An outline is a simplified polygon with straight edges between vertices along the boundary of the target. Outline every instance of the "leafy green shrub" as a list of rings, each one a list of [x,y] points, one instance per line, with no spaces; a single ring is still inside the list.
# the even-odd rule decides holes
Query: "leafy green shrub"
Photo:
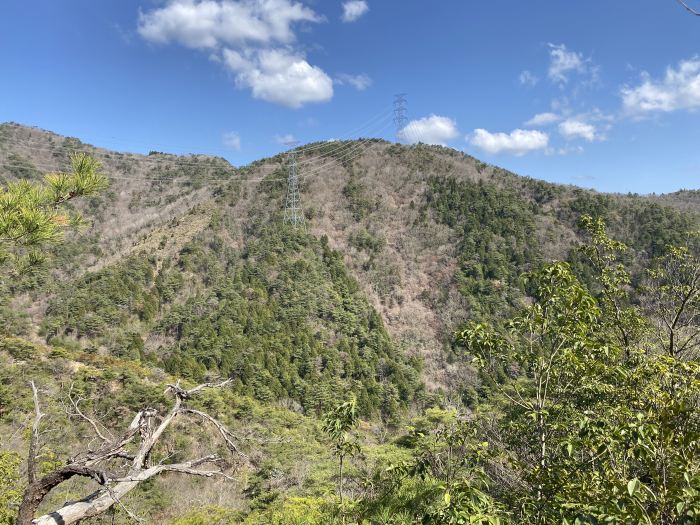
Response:
[[[20,467],[21,459],[18,454],[12,452],[0,451],[0,525],[14,525],[16,517],[17,509],[21,500],[23,492],[23,485],[20,473]]]
[[[170,525],[234,525],[240,523],[240,513],[219,507],[213,506],[194,510],[186,514],[186,515],[171,522]]]
[[[123,324],[133,316],[143,320],[151,319],[158,310],[158,298],[152,291],[154,279],[153,262],[145,257],[133,256],[122,263],[82,277],[77,282],[64,285],[58,294],[50,300],[43,326],[48,339],[57,335],[69,334],[78,337],[100,337],[105,335],[115,326]]]
[[[242,525],[331,525],[336,522],[329,510],[329,505],[327,501],[321,498],[305,497],[291,497],[275,505],[270,509],[266,511],[258,513],[254,513],[245,520]]]
[[[349,240],[350,245],[361,251],[365,251],[372,255],[376,255],[380,253],[386,244],[386,241],[384,237],[378,234],[373,234],[363,228],[350,235]]]
[[[347,207],[352,212],[353,218],[357,221],[362,220],[370,212],[378,207],[378,203],[368,197],[365,185],[360,182],[353,176],[352,176],[342,190],[342,194],[347,200]]]
[[[0,350],[3,350],[7,352],[16,359],[22,359],[24,360],[38,357],[40,350],[38,346],[30,342],[20,338],[12,337],[0,337]]]

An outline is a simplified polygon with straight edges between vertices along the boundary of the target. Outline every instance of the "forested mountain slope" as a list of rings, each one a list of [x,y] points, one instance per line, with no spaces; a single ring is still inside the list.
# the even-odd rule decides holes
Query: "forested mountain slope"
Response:
[[[231,484],[170,477],[146,482],[127,499],[129,508],[155,523],[325,524],[339,509],[328,493],[338,492],[334,449],[320,424],[325,413],[352,397],[357,401],[356,439],[361,451],[347,467],[345,493],[358,495],[356,508],[340,509],[390,524],[472,507],[503,516],[529,494],[527,484],[538,477],[525,452],[522,466],[486,448],[529,450],[532,411],[520,413],[497,389],[526,386],[527,363],[505,353],[493,378],[465,355],[465,340],[474,349],[491,344],[484,326],[500,326],[547,301],[546,278],[555,283],[553,304],[568,311],[556,319],[554,338],[570,329],[575,348],[604,353],[597,369],[564,362],[561,368],[601,390],[566,400],[553,429],[571,424],[570,402],[612,411],[660,399],[650,378],[661,372],[675,380],[698,373],[693,365],[644,362],[637,367],[611,359],[607,335],[620,317],[611,319],[599,272],[576,246],[592,237],[579,229],[579,219],[586,214],[605,219],[610,234],[632,248],[622,252],[601,233],[597,243],[630,269],[630,278],[610,270],[618,300],[640,284],[651,261],[699,227],[700,198],[691,190],[660,196],[610,195],[520,177],[448,148],[422,145],[405,146],[372,139],[311,144],[297,151],[306,229],[282,224],[287,165],[282,155],[237,168],[218,158],[153,153],[147,156],[106,151],[38,129],[8,123],[0,126],[0,178],[3,185],[20,179],[40,180],[46,172],[67,169],[71,152],[85,152],[101,161],[109,189],[74,204],[89,220],[89,226],[53,246],[45,267],[20,279],[4,278],[0,300],[0,432],[7,437],[0,452],[0,504],[15,505],[32,403],[28,380],[37,380],[52,431],[47,434],[41,469],[49,471],[93,441],[66,401],[72,393],[109,428],[120,429],[144,406],[162,410],[169,404],[163,388],[179,379],[190,385],[224,377],[233,378],[229,389],[209,394],[194,404],[231,427],[248,460],[222,465],[236,476]],[[203,453],[213,440],[203,427],[182,428],[168,437],[157,460],[165,462]],[[94,481],[72,480],[50,494],[42,512],[84,495]],[[130,522],[129,510],[116,508],[90,523]],[[571,266],[552,265],[539,273],[539,286],[522,276],[549,261],[567,259]],[[626,437],[629,414],[623,411],[608,418]],[[634,389],[613,390],[619,379],[638,386],[643,396],[630,401]],[[577,446],[598,447],[597,437],[578,436]],[[0,505],[0,523],[10,523],[12,512]],[[452,448],[463,454],[452,475]],[[450,504],[450,494],[473,498]],[[458,523],[444,517],[428,523]]]
[[[297,301],[329,301],[313,295],[330,282],[327,251],[358,282],[359,291],[379,315],[397,353],[414,357],[429,392],[438,388],[454,393],[456,377],[465,372],[456,368],[449,351],[452,333],[465,319],[505,316],[524,294],[518,275],[541,261],[566,258],[577,239],[576,219],[585,212],[607,219],[611,233],[633,247],[633,263],[655,255],[697,223],[698,201],[694,191],[654,197],[610,195],[520,177],[453,150],[432,146],[401,146],[377,140],[319,143],[299,149],[303,204],[308,218],[308,235],[302,248],[279,229],[285,193],[286,164],[283,155],[236,169],[222,159],[202,156],[179,157],[155,152],[147,156],[111,152],[34,128],[8,124],[0,126],[0,175],[5,181],[23,177],[38,178],[46,171],[65,169],[70,151],[86,151],[100,160],[111,183],[108,191],[82,205],[93,225],[56,250],[48,294],[17,293],[14,305],[32,312],[31,323],[23,330],[36,338],[66,337],[103,351],[122,352],[114,347],[129,338],[143,341],[143,353],[158,362],[175,360],[173,349],[196,345],[191,336],[171,327],[174,314],[199,322],[214,306],[196,312],[192,304],[211,302],[223,283],[247,282],[254,267],[267,303],[289,292],[283,303],[270,307],[284,312]],[[80,299],[86,308],[103,301],[109,304],[80,317]],[[297,257],[312,267],[288,268],[290,259]],[[307,321],[327,314],[310,310]],[[197,364],[206,367],[213,363],[202,355]],[[220,337],[223,328],[206,326]],[[265,254],[261,265],[255,252],[260,250]],[[111,296],[108,281],[121,297]],[[248,306],[235,313],[248,315]]]

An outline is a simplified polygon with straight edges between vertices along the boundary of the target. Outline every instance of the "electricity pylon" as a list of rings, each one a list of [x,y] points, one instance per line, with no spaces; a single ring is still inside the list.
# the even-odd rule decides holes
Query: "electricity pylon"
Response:
[[[288,181],[287,192],[284,215],[284,222],[305,229],[305,219],[301,203],[297,165],[297,153],[294,148],[298,143],[286,143],[292,148],[288,153]]]
[[[406,93],[402,93],[394,95],[394,122],[396,129],[396,138],[398,142],[406,139],[403,132],[408,123],[406,103],[407,105]]]

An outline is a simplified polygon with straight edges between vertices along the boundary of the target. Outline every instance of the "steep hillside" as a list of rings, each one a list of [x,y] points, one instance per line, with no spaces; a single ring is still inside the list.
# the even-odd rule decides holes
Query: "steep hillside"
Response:
[[[188,514],[200,516],[202,520],[183,523],[238,523],[250,512],[261,511],[284,500],[282,496],[303,498],[316,506],[333,488],[334,461],[317,418],[304,415],[281,404],[260,403],[248,396],[221,390],[212,392],[196,406],[207,411],[233,430],[247,461],[226,454],[225,468],[235,479],[197,479],[175,476],[159,478],[145,484],[103,517],[90,520],[93,524],[132,523],[134,513],[147,523],[172,523],[174,518]],[[101,423],[112,429],[123,428],[124,419],[147,405],[161,411],[169,405],[163,389],[175,379],[162,371],[130,360],[61,348],[30,344],[20,339],[0,336],[0,427],[3,437],[0,452],[0,523],[13,523],[15,507],[6,508],[9,490],[19,489],[22,458],[26,455],[26,443],[22,431],[25,417],[32,409],[31,391],[25,380],[30,377],[39,385],[45,427],[53,430],[43,435],[43,469],[49,469],[93,443],[92,429],[69,415],[64,402],[69,392],[83,400],[80,408],[86,413],[97,414]],[[206,427],[191,426],[167,437],[165,455],[183,457],[210,453],[217,443]],[[406,452],[382,439],[377,425],[362,424],[363,464],[350,466],[349,474],[355,475],[387,458],[404,459]],[[48,511],[95,489],[94,481],[75,478],[52,493],[41,510]],[[269,523],[263,515],[245,524]],[[213,519],[220,514],[221,522]]]
[[[2,124],[0,130],[0,177],[4,181],[20,178],[40,178],[44,173],[66,169],[69,154],[75,151],[84,151],[100,160],[110,178],[110,188],[104,195],[90,201],[85,208],[94,222],[94,227],[81,238],[81,245],[88,239],[94,242],[90,250],[100,249],[97,253],[78,262],[83,270],[91,268],[102,256],[113,257],[129,252],[137,240],[172,218],[178,218],[186,211],[210,198],[214,189],[210,184],[204,185],[201,179],[208,178],[228,179],[236,170],[224,159],[199,156],[180,157],[156,153],[147,156],[112,152],[83,144],[79,139],[64,137],[45,131],[12,124]],[[190,238],[196,232],[196,227],[191,232],[179,232]],[[86,255],[89,250],[83,250],[81,255]]]
[[[361,420],[354,432],[362,451],[346,463],[346,493],[370,496],[363,511],[391,524],[393,504],[404,510],[449,504],[440,476],[423,470],[449,465],[454,443],[464,451],[470,480],[474,461],[500,446],[492,426],[503,410],[490,378],[472,367],[454,343],[454,331],[471,319],[499,324],[536,296],[521,274],[550,259],[568,259],[583,282],[592,285],[590,269],[574,249],[582,236],[577,224],[582,213],[605,217],[612,235],[633,248],[622,257],[636,281],[647,261],[700,225],[698,192],[689,190],[662,196],[610,195],[523,178],[450,149],[426,145],[406,146],[371,140],[309,144],[298,151],[306,230],[282,224],[287,165],[282,155],[236,169],[222,159],[201,156],[139,155],[109,152],[41,130],[8,124],[0,126],[0,180],[7,182],[65,168],[71,151],[85,151],[100,160],[111,183],[107,191],[78,205],[92,223],[54,248],[45,269],[16,282],[3,278],[0,290],[0,435],[0,521],[14,518],[32,408],[29,378],[39,384],[46,428],[62,430],[46,432],[41,467],[46,472],[90,444],[92,429],[68,407],[68,392],[80,396],[82,408],[117,433],[143,407],[166,410],[165,385],[181,378],[187,385],[220,377],[233,377],[232,387],[192,401],[231,427],[248,460],[229,458],[220,466],[234,477],[229,482],[166,476],[146,483],[94,523],[133,523],[132,513],[151,523],[187,525],[209,523],[262,524],[326,523],[335,506],[338,464],[319,417],[354,394]],[[207,427],[167,432],[156,460],[168,462],[208,453],[214,445]],[[490,493],[506,501],[518,486],[503,456],[487,459]],[[41,510],[48,511],[97,487],[93,480],[72,480],[52,491]],[[456,408],[486,422],[482,433],[459,435]],[[447,460],[441,455],[442,439],[449,440]]]
[[[112,185],[105,194],[88,202],[85,211],[95,220],[92,226],[57,251],[48,296],[15,290],[15,305],[32,313],[26,332],[37,340],[62,338],[99,352],[128,353],[194,376],[211,367],[226,372],[255,364],[275,377],[257,397],[288,398],[309,407],[300,387],[269,359],[297,362],[291,354],[305,336],[335,349],[333,356],[352,356],[337,363],[309,342],[310,353],[294,365],[296,377],[304,378],[304,360],[315,359],[318,371],[347,382],[358,381],[371,390],[357,363],[376,367],[381,358],[419,371],[429,391],[441,389],[450,396],[458,394],[456,384],[471,372],[450,353],[452,333],[466,318],[501,318],[523,299],[524,287],[518,276],[538,261],[565,258],[577,241],[576,221],[583,212],[607,217],[613,234],[632,245],[636,262],[658,254],[665,244],[698,224],[696,191],[657,197],[609,195],[522,178],[451,149],[425,145],[403,146],[377,140],[317,143],[299,149],[303,204],[308,218],[308,236],[280,228],[285,190],[286,160],[279,156],[236,169],[222,159],[199,156],[180,157],[158,153],[146,156],[110,152],[36,129],[10,124],[0,126],[0,178],[38,177],[44,172],[63,168],[71,150],[86,151],[101,160]],[[410,372],[396,372],[399,402],[406,404],[418,394]],[[279,331],[302,339],[262,337],[246,324],[272,321],[283,324]],[[254,357],[234,365],[229,362],[246,347],[254,347]],[[375,372],[372,380],[384,385],[393,373]],[[305,328],[298,334],[289,315],[302,317]],[[377,393],[367,410],[378,410],[377,400],[386,396]],[[110,304],[94,308],[95,294]],[[353,303],[336,312],[339,299]],[[130,337],[138,348],[124,351]],[[105,288],[112,286],[120,293],[113,297]],[[370,346],[371,356],[357,354]],[[347,323],[343,315],[356,315]]]

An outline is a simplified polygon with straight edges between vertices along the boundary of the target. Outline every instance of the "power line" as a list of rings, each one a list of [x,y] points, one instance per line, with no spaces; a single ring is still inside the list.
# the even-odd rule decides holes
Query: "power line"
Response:
[[[223,148],[211,148],[210,146],[192,145],[184,145],[156,143],[151,141],[142,141],[131,139],[120,138],[113,135],[104,135],[92,132],[81,133],[77,133],[73,130],[65,132],[61,134],[56,133],[36,127],[8,125],[8,129],[26,129],[30,132],[38,132],[48,135],[50,139],[57,140],[77,140],[81,142],[81,145],[90,146],[101,149],[110,149],[102,146],[98,146],[84,142],[78,137],[83,136],[87,136],[104,139],[121,144],[134,145],[142,146],[150,151],[154,151],[157,148],[169,150],[186,150],[191,148],[191,151],[197,150],[204,154],[218,156],[218,153],[230,153],[230,150]],[[0,125],[1,130],[3,125]]]
[[[150,156],[132,153],[127,153],[111,152],[107,149],[107,155],[112,155],[111,157],[100,160],[111,164],[122,162],[131,163],[148,164],[157,167],[172,165],[181,166],[196,166],[201,167],[206,164],[219,163],[219,167],[237,169],[237,168],[225,159],[201,154],[202,159],[196,160],[190,158],[198,156],[194,154],[188,155],[164,154],[174,158],[163,157],[159,158]],[[32,151],[40,151],[54,154],[60,149],[55,148],[36,146],[23,142],[10,141],[8,140],[2,143],[20,147],[25,146],[31,148]],[[116,155],[129,155],[129,157],[122,158],[113,156]],[[67,154],[78,149],[70,151],[66,151]],[[100,149],[92,146],[89,148]],[[223,162],[227,164],[220,164]]]
[[[349,162],[362,155],[368,150],[376,144],[377,139],[366,139],[366,140],[357,145],[353,150],[347,151],[344,155],[337,157],[330,157],[329,161],[319,166],[315,166],[310,172],[306,173],[302,172],[302,177],[303,179],[316,174],[324,170],[328,167],[335,163],[341,163],[341,161]],[[363,147],[371,142],[370,146]]]
[[[378,139],[372,138],[368,138],[353,144],[353,147],[345,151],[343,155],[337,156],[329,155],[325,162],[318,166],[313,166],[310,172],[306,173],[302,171],[302,180],[312,175],[314,175],[324,170],[335,163],[348,162],[365,153]],[[390,126],[390,122],[383,127],[386,128]],[[368,147],[367,144],[371,144]]]
[[[296,162],[297,174],[302,166],[308,166],[309,170],[306,174],[302,168],[300,178],[306,180],[325,170],[336,163],[347,162],[351,161],[365,153],[378,138],[368,138],[357,141],[347,141],[334,148],[300,162]],[[228,167],[207,165],[206,161],[188,162],[181,159],[150,159],[141,157],[136,158],[122,159],[137,165],[142,163],[151,161],[156,162],[159,167],[172,167],[195,166],[206,173],[211,173]],[[259,178],[237,179],[233,174],[229,177],[207,177],[199,176],[192,182],[224,182],[255,183],[280,182],[289,179],[263,177]],[[111,175],[107,177],[118,180],[132,181],[141,180],[155,182],[166,182],[182,181],[182,178],[157,176],[133,176]],[[391,123],[387,121],[388,115],[382,117],[380,113],[370,121],[379,119],[377,125],[383,124],[379,128],[375,128],[372,134],[381,134]],[[48,171],[56,171],[56,167],[32,163],[31,167]],[[19,162],[15,163],[4,163],[4,168],[29,168],[24,164]],[[304,148],[296,148],[297,157],[300,151],[309,151]],[[319,165],[314,163],[319,160],[323,161]],[[317,145],[317,147],[328,146],[327,144]],[[54,152],[53,148],[46,151]],[[119,158],[114,161],[119,162]]]
[[[101,137],[125,144],[138,144],[151,148],[155,147],[185,150],[189,148],[200,151],[196,153],[192,152],[183,154],[178,154],[162,152],[156,152],[180,157],[202,155],[220,157],[222,153],[231,153],[224,149],[208,149],[197,146],[177,147],[167,146],[160,144],[124,139],[119,139],[113,136],[90,134],[93,136]],[[46,146],[46,140],[29,137],[25,138],[17,137],[13,137],[0,142],[18,145],[23,145],[38,144],[32,149],[54,152],[62,146],[57,146],[57,148],[46,148],[41,146]],[[386,107],[369,119],[363,124],[355,129],[340,135],[343,139],[338,140],[351,140],[354,135],[359,133],[363,130],[372,126],[375,121],[382,120],[390,113],[390,107]],[[121,152],[113,151],[103,147],[87,143],[81,142],[79,146],[105,150],[110,153],[118,155],[122,154],[131,155],[144,155],[148,160],[157,163],[162,159],[148,158],[142,153]],[[308,146],[297,148],[297,152],[308,152],[325,146],[327,142],[335,142],[333,141],[329,141],[318,143],[312,143]],[[30,129],[49,134],[51,138],[58,137],[58,138],[69,139],[74,137],[66,137],[36,128],[28,128]]]
[[[275,182],[288,180],[285,178],[279,178],[269,179],[268,177],[239,179],[233,174],[229,178],[215,177],[205,177],[199,176],[193,181],[224,182],[238,182],[242,183],[265,182]],[[107,174],[106,176],[111,179],[133,181],[172,182],[182,180],[182,177],[148,177],[132,175],[131,176]],[[351,154],[359,150],[366,144],[377,139],[367,139],[358,143],[351,149],[347,150],[344,154],[337,157],[316,157],[316,159],[323,159],[327,161],[320,166],[314,166],[314,168],[324,168],[333,164],[336,159],[341,160],[348,157]],[[56,167],[33,163],[31,167],[47,172],[56,172]],[[0,168],[28,168],[27,165],[20,163],[3,163]],[[211,174],[214,168],[207,168]],[[356,154],[353,158],[358,157]],[[361,150],[358,154],[362,154]]]
[[[323,168],[332,164],[334,159],[344,159],[361,149],[364,145],[378,139],[372,138],[356,141],[347,141],[317,156],[313,156],[301,162],[297,162],[298,166],[311,165],[318,160],[328,161],[319,168]],[[152,159],[161,167],[171,167],[180,168],[184,166],[191,166],[211,171],[215,170],[226,169],[228,166],[215,166],[207,165],[205,161],[199,162],[188,162],[176,159]],[[165,182],[175,180],[175,177],[160,177],[128,176],[108,175],[112,178],[127,180],[142,180],[161,181]],[[28,168],[32,167],[48,171],[56,171],[56,167],[34,163],[30,167],[18,162],[5,162],[4,167]],[[228,181],[235,180],[231,177],[225,178],[218,177],[212,178],[198,177],[197,180]],[[146,158],[132,158],[127,161],[136,164],[152,161]],[[385,122],[381,127],[375,129],[373,134],[378,134],[382,132],[388,127],[389,123]],[[264,179],[241,179],[240,182],[264,181]],[[50,149],[44,149],[48,151],[55,151]],[[319,166],[313,166],[314,170]],[[297,153],[301,150],[296,148]]]
[[[334,156],[330,153],[322,156],[314,157],[310,160],[315,160],[324,159],[320,165],[312,166],[310,171],[306,173],[302,173],[301,178],[305,179],[314,175],[322,171],[337,162],[346,161],[350,161],[360,156],[372,146],[364,147],[380,139],[370,138],[359,141],[351,142],[342,154],[338,156]],[[287,178],[278,178],[270,179],[266,177],[250,179],[236,179],[234,175],[228,178],[214,177],[198,177],[193,181],[254,183],[255,182],[278,182],[287,180]],[[182,180],[175,177],[156,177],[130,176],[114,175],[108,174],[107,177],[113,179],[131,181],[142,180],[156,182],[172,182]],[[50,166],[33,163],[31,167],[51,172],[56,170],[55,166]],[[29,168],[25,164],[19,163],[3,163],[0,167],[4,167]],[[340,148],[332,151],[339,151],[344,148]],[[206,169],[213,170],[212,166]],[[133,162],[139,162],[136,158]],[[389,126],[385,125],[382,130]],[[301,163],[297,162],[298,168]]]
[[[199,177],[190,180],[195,181],[227,182],[263,182],[282,181],[287,178],[269,179],[265,178],[247,179],[237,179],[235,175],[228,178],[216,177]],[[180,177],[154,177],[130,176],[106,174],[105,176],[110,179],[133,181],[141,180],[145,181],[162,182],[171,182],[184,180]],[[48,173],[52,172],[56,172],[55,168],[38,164],[34,164],[31,166]],[[28,168],[23,164],[18,164],[7,163],[0,164],[0,168]]]
[[[229,166],[234,169],[238,169],[231,165],[210,166],[206,163],[219,160],[211,157],[199,160],[187,160],[180,156],[172,155],[176,158],[152,158],[143,156],[135,158],[131,157],[123,158],[116,158],[104,159],[110,164],[121,162],[141,164],[149,164],[155,167],[173,167],[177,168],[186,167],[227,169]],[[309,164],[318,158],[322,158],[340,153],[345,149],[354,148],[354,141],[337,141],[341,143],[318,156],[313,156],[309,159],[302,160],[299,164]],[[56,148],[45,147],[45,142],[38,142],[41,146],[31,146],[32,139],[27,139],[24,141],[17,141],[7,140],[3,143],[19,146],[27,146],[31,147],[33,151],[44,151],[50,153],[56,153]],[[323,147],[327,148],[330,143],[314,144],[307,148],[297,148],[297,152],[305,152]],[[386,129],[386,125],[376,129],[370,134],[374,135]],[[386,113],[375,125],[380,124],[390,117]],[[56,171],[55,167],[51,166],[44,169]],[[86,145],[86,146],[95,148],[94,146]],[[377,116],[372,119],[376,120]],[[222,159],[225,162],[229,162]]]
[[[329,143],[351,140],[353,140],[355,136],[360,137],[360,132],[372,126],[375,121],[382,122],[386,117],[391,115],[391,107],[388,106],[367,121],[361,126],[347,133],[341,134],[340,137],[332,140],[326,140],[319,143],[311,143],[311,144],[297,149],[298,153],[306,152],[325,147]]]
[[[210,148],[206,147],[189,145],[185,146],[179,145],[166,145],[161,143],[157,143],[120,138],[112,135],[103,135],[92,133],[84,133],[66,132],[66,135],[61,135],[38,128],[26,127],[28,129],[50,134],[51,137],[56,137],[66,139],[73,139],[82,140],[76,137],[83,135],[90,135],[94,137],[104,138],[124,144],[134,144],[144,146],[150,149],[155,147],[167,149],[191,150],[191,153],[187,153],[182,155],[193,154],[191,155],[204,154],[208,154],[208,152],[221,152],[230,153],[230,150],[223,148]],[[391,107],[387,106],[378,113],[363,124],[351,131],[339,135],[349,137],[370,125],[372,121],[390,111]],[[109,149],[103,147],[81,142],[82,145],[95,147],[101,149]],[[314,149],[314,146],[298,148],[298,150]],[[202,153],[194,153],[195,150]]]
[[[317,159],[324,158],[340,154],[344,150],[352,149],[358,144],[364,143],[369,140],[376,140],[371,137],[379,135],[389,127],[390,123],[390,115],[387,115],[384,119],[380,120],[374,128],[369,132],[370,138],[344,141],[338,141],[341,143],[336,147],[330,149],[310,158],[306,158],[298,163],[301,166],[310,164]],[[325,144],[326,148],[329,144]]]
[[[365,153],[373,142],[381,139],[368,138],[358,141],[352,141],[321,155],[313,157],[301,163],[297,161],[297,171],[304,164],[309,165],[320,158],[324,161],[319,165],[310,166],[311,170],[307,173],[301,172],[300,178],[304,180],[324,170],[337,162],[351,161]],[[211,178],[197,177],[197,181],[225,182],[234,181],[243,183],[262,182],[277,182],[287,180],[281,178],[271,179],[267,178],[245,179],[223,178],[219,177]],[[171,182],[178,179],[174,178],[128,176],[108,175],[112,178],[124,180],[148,180],[156,182]],[[415,137],[418,142],[424,142],[422,134],[417,128],[413,131],[414,125],[413,123],[404,128],[404,135]],[[37,165],[33,166],[51,171],[55,167]],[[388,127],[391,123],[387,123],[376,131],[380,133]],[[22,164],[5,164],[11,166],[27,168]],[[342,151],[342,155],[333,155]],[[135,158],[133,162],[138,162]]]

